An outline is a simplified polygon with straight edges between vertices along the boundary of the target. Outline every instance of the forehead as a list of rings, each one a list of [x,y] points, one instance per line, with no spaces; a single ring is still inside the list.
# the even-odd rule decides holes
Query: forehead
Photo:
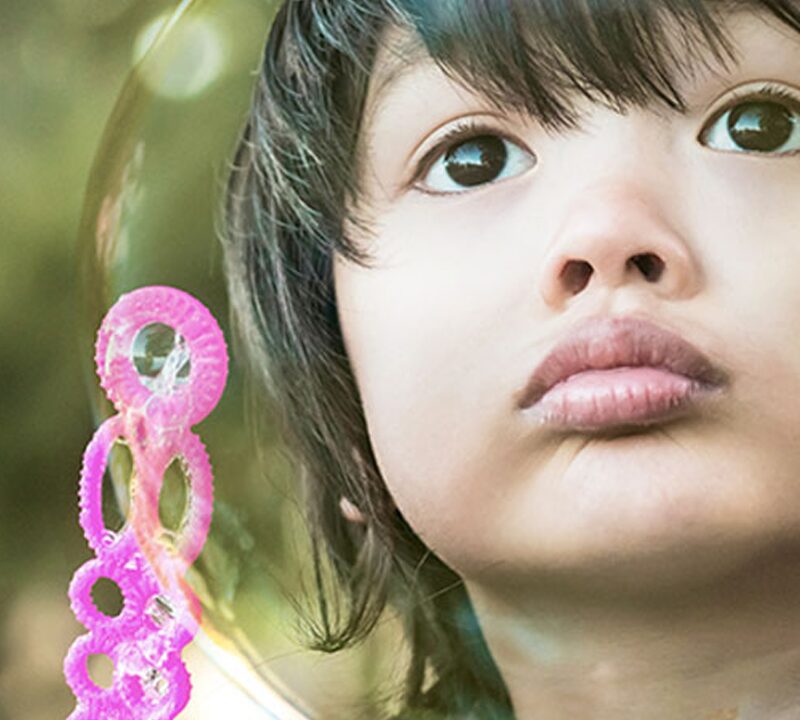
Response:
[[[679,86],[702,75],[725,76],[751,50],[748,35],[762,33],[765,24],[797,41],[798,35],[759,2],[707,3],[709,12],[692,18],[662,9],[674,3],[648,3],[648,7],[660,6],[660,10],[630,17],[619,2],[611,0],[592,16],[570,26],[568,12],[560,25],[551,20],[547,26],[531,9],[535,4],[519,1],[528,9],[527,22],[513,26],[501,17],[507,4],[500,4],[492,19],[483,18],[486,27],[476,24],[482,18],[477,16],[448,27],[390,25],[384,33],[373,68],[364,116],[367,126],[383,106],[395,103],[397,94],[413,94],[415,86],[424,87],[424,79],[435,75],[460,85],[463,91],[477,94],[497,108],[523,111],[550,126],[568,126],[576,122],[572,101],[581,97],[612,105],[660,103],[678,111],[684,108]],[[588,32],[602,19],[616,19],[621,29],[614,33]],[[575,0],[562,0],[558,7],[576,6]]]
[[[376,58],[369,84],[365,117],[370,119],[388,96],[407,78],[423,71],[426,67],[430,70],[435,64],[419,36],[410,28],[402,28],[397,25],[390,25],[384,32]]]

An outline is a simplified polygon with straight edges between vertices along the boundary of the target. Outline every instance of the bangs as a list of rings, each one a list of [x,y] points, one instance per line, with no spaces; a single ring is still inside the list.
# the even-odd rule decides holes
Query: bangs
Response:
[[[800,32],[799,12],[794,0],[729,1],[673,0],[393,0],[401,21],[413,30],[431,57],[448,75],[474,89],[498,107],[524,111],[551,129],[573,128],[579,121],[575,100],[583,97],[621,111],[626,107],[659,103],[678,112],[684,112],[687,104],[678,89],[681,79],[692,78],[701,67],[712,71],[712,65],[727,70],[730,62],[736,63],[735,50],[723,23],[733,10],[768,11]]]

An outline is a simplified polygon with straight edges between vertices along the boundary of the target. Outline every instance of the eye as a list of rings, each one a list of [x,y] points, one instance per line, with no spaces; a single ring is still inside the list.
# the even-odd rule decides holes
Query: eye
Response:
[[[748,96],[736,98],[714,116],[701,132],[697,139],[703,144],[715,150],[749,153],[774,154],[779,155],[793,153],[800,150],[800,100],[784,88],[766,85]]]
[[[467,126],[453,129],[422,161],[418,186],[424,192],[432,194],[449,194],[462,193],[474,188],[521,174],[536,164],[536,158],[527,150],[494,132]]]

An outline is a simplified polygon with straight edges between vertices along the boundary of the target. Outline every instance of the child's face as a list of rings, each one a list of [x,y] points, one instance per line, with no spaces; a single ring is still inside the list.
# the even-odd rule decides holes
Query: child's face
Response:
[[[673,586],[728,571],[779,537],[800,535],[800,99],[800,37],[773,22],[742,14],[729,18],[741,63],[728,73],[703,71],[682,86],[690,111],[684,116],[653,107],[621,114],[588,102],[580,130],[547,134],[530,119],[502,114],[448,79],[429,62],[408,70],[375,97],[378,79],[392,61],[387,53],[379,58],[365,122],[366,187],[376,222],[375,241],[363,239],[376,258],[375,268],[362,269],[337,258],[335,280],[341,322],[380,470],[399,509],[424,542],[467,580],[483,586],[505,583],[520,588],[561,572],[573,582],[601,580],[615,586],[662,582]],[[730,382],[713,404],[692,406],[683,417],[617,436],[536,424],[515,402],[535,367],[581,320],[594,315],[643,317],[686,338],[730,374]],[[471,118],[485,138],[437,160],[414,179],[415,166],[449,129]],[[593,271],[583,288],[560,276],[559,258],[584,261]],[[628,259],[651,252],[664,263],[662,276],[650,281]],[[762,99],[764,81],[785,90],[791,99]],[[735,91],[743,93],[732,113],[719,117]]]

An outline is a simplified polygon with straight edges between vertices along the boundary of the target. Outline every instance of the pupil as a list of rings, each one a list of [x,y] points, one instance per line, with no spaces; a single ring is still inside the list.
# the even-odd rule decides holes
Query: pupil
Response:
[[[474,186],[490,182],[499,176],[507,162],[507,152],[505,144],[499,137],[490,135],[482,135],[470,139],[450,149],[444,159],[448,173],[453,181],[463,186]]]
[[[744,149],[763,152],[776,150],[785,144],[791,136],[794,125],[791,113],[787,108],[774,102],[762,101],[756,101],[741,104],[729,113],[728,128],[731,136],[738,145]]]

